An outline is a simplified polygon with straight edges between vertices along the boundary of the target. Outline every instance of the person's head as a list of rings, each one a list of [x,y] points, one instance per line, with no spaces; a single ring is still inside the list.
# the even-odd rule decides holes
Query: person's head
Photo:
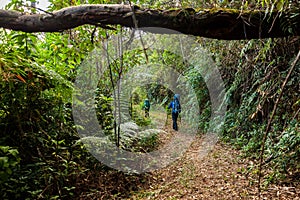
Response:
[[[179,100],[179,94],[175,94],[174,96],[174,100],[177,100],[175,99]]]

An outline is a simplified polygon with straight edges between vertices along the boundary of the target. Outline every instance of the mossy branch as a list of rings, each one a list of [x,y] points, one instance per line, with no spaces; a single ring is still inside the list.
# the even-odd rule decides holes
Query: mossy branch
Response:
[[[186,34],[211,38],[227,40],[234,40],[283,37],[290,36],[300,36],[300,25],[299,27],[300,17],[298,11],[288,11],[280,13],[276,11],[267,14],[263,11],[258,10],[250,11],[244,11],[228,9],[221,9],[195,10],[191,8],[183,9],[162,10],[156,9],[144,9],[134,5],[134,13],[130,5],[108,4],[91,4],[64,8],[53,13],[35,14],[26,14],[10,10],[0,10],[0,27],[13,30],[17,30],[27,32],[57,32],[77,27],[86,24],[101,26],[118,24],[127,27],[135,28],[137,24],[138,28],[149,27],[158,27],[170,29]],[[133,19],[132,14],[138,22],[136,23]],[[151,29],[146,30],[151,32]]]

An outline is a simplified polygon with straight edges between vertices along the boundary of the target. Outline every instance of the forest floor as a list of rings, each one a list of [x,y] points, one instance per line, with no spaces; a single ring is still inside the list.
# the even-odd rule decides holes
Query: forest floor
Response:
[[[269,184],[262,189],[259,196],[258,191],[257,170],[248,170],[250,166],[255,165],[253,161],[243,157],[241,152],[228,144],[220,141],[216,144],[211,152],[201,159],[200,154],[203,139],[199,135],[185,153],[183,157],[166,167],[152,172],[152,179],[147,189],[139,191],[127,199],[131,199],[215,199],[287,199],[300,200],[300,185],[282,184],[281,185]],[[173,136],[174,132],[168,128],[168,135],[161,135],[160,140],[166,142]],[[172,127],[169,123],[167,127]]]
[[[146,189],[138,192],[130,197],[129,199],[259,199],[257,184],[257,174],[251,172],[247,174],[247,167],[254,164],[250,161],[241,157],[241,153],[230,146],[221,142],[218,142],[210,153],[202,159],[199,159],[199,149],[201,142],[201,138],[197,138],[190,147],[183,157],[178,160],[167,167],[156,171],[151,174],[153,179],[150,183],[150,186]],[[282,185],[277,185],[271,184],[262,189],[260,199],[300,199],[300,186]]]
[[[92,175],[92,179],[95,185],[95,194],[88,197],[84,195],[80,195],[80,199],[156,199],[160,200],[167,199],[228,199],[287,199],[300,200],[300,187],[299,183],[287,183],[269,184],[261,189],[260,195],[258,195],[257,182],[257,169],[249,170],[249,166],[255,166],[255,162],[243,157],[241,152],[228,144],[226,144],[221,141],[217,142],[212,151],[200,160],[199,151],[201,150],[202,138],[198,135],[183,156],[165,168],[159,169],[150,173],[139,175],[129,175],[113,170],[110,173],[102,174],[98,172],[98,176]],[[176,133],[168,128],[167,129],[168,134],[160,135],[160,139],[164,144]],[[166,125],[170,128],[170,123]]]

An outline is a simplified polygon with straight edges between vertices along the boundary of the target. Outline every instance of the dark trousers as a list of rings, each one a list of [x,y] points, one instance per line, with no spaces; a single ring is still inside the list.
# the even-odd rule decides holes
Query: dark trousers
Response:
[[[177,121],[178,117],[178,113],[173,113],[172,111],[172,117],[173,125],[173,129],[177,131],[178,130]]]
[[[150,109],[145,108],[145,116],[146,118],[149,117],[149,111]]]

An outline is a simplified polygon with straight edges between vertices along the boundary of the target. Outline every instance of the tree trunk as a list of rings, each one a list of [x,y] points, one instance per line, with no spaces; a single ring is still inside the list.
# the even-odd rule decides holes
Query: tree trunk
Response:
[[[211,38],[227,40],[255,39],[260,38],[271,38],[291,36],[300,36],[300,18],[299,9],[296,9],[280,13],[276,11],[269,13],[257,10],[253,11],[244,11],[228,9],[215,9],[195,11],[193,8],[169,10],[163,10],[143,9],[136,6],[107,4],[92,4],[65,8],[52,13],[40,14],[26,14],[9,10],[0,10],[0,27],[27,32],[56,32],[74,28],[82,25],[87,24],[105,27],[118,24],[127,27],[136,27],[140,28],[147,27],[158,27],[170,29],[186,34]],[[155,31],[155,29],[148,28],[147,31]]]

